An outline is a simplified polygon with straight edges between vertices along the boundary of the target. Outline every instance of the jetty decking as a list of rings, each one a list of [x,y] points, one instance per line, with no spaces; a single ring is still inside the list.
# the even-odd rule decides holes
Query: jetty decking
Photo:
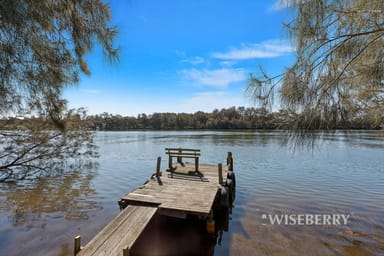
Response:
[[[80,244],[79,237],[75,238],[75,255],[80,256],[85,256],[120,255],[124,256],[129,255],[129,250],[156,212],[158,208],[154,207],[134,206],[128,206],[123,210],[99,233],[83,248],[80,248]]]
[[[173,164],[174,172],[162,172],[161,176],[156,176],[143,186],[120,198],[124,203],[131,204],[152,204],[157,205],[160,213],[163,214],[178,217],[182,217],[188,214],[192,214],[206,217],[210,214],[212,206],[218,191],[218,166],[201,164],[197,173],[194,172],[194,164],[189,163],[185,163],[184,166],[178,163]],[[226,178],[226,170],[223,173]]]
[[[227,159],[227,164],[224,169],[221,164],[215,165],[199,164],[200,150],[179,148],[177,149],[166,149],[166,153],[169,157],[168,162],[168,169],[164,171],[160,171],[161,158],[158,158],[156,171],[152,176],[150,180],[143,185],[124,196],[119,200],[119,205],[122,210],[120,214],[114,219],[83,248],[80,247],[80,237],[75,237],[75,247],[74,254],[78,256],[115,255],[121,255],[125,256],[129,255],[129,250],[133,245],[154,215],[157,214],[180,218],[185,218],[189,215],[195,215],[204,220],[211,221],[213,213],[213,206],[215,201],[220,201],[221,190],[224,189],[228,171],[233,171],[233,164],[232,155],[229,151]],[[195,163],[184,163],[182,158],[193,158]],[[173,162],[173,157],[177,157],[177,162]]]

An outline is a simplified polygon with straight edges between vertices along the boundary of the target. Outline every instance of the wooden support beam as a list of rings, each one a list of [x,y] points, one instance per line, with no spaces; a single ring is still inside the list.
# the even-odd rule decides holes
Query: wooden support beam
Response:
[[[223,183],[222,167],[222,163],[219,163],[218,166],[218,181],[221,186]]]
[[[127,246],[123,248],[123,256],[129,256],[129,246]]]
[[[173,156],[169,155],[169,160],[168,165],[169,171],[172,171],[172,157]]]
[[[161,164],[161,157],[158,157],[157,160],[156,173],[156,177],[158,177],[162,174],[160,172]]]
[[[228,171],[233,171],[233,161],[232,152],[228,152],[227,157],[227,161]]]
[[[74,256],[75,256],[80,252],[81,248],[81,236],[79,235],[75,237],[74,242]]]
[[[180,148],[178,149],[178,153],[179,155],[177,157],[177,161],[178,163],[182,163],[182,155],[181,157],[182,152],[182,148]]]

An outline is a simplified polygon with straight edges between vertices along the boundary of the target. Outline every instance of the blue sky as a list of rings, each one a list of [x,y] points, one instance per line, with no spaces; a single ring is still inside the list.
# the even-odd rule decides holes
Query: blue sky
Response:
[[[87,57],[92,75],[82,76],[79,84],[65,89],[64,96],[69,102],[69,107],[86,107],[89,114],[107,113],[135,116],[141,113],[151,114],[155,112],[183,112],[192,113],[200,110],[210,112],[215,108],[219,109],[234,106],[253,106],[253,101],[244,93],[250,73],[259,74],[259,65],[272,75],[280,74],[293,60],[294,52],[281,23],[290,19],[290,14],[286,9],[279,7],[279,1],[234,0],[190,0],[186,1],[170,0],[161,1],[155,0],[111,0],[112,24],[118,25],[119,33],[115,43],[121,46],[120,63],[111,64],[103,57],[101,49],[97,47]]]

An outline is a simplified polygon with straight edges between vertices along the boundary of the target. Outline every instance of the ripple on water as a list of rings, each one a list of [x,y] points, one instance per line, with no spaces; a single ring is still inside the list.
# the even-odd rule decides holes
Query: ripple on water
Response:
[[[284,133],[271,131],[265,132],[167,131],[151,132],[108,132],[98,133],[96,140],[100,148],[99,166],[94,170],[83,170],[29,184],[0,185],[0,255],[67,255],[72,253],[73,237],[81,233],[84,244],[88,241],[118,213],[117,199],[146,181],[155,170],[157,156],[163,156],[162,169],[166,168],[165,147],[200,148],[202,152],[201,163],[225,163],[226,151],[233,151],[237,184],[236,199],[228,232],[224,233],[223,244],[216,248],[216,255],[309,255],[369,255],[384,255],[384,227],[383,188],[384,172],[382,160],[384,144],[378,133],[372,132],[326,135],[326,141],[314,150],[297,150],[294,154],[290,148],[283,146]],[[306,226],[266,225],[263,214],[341,214],[351,214],[349,225],[331,226]]]

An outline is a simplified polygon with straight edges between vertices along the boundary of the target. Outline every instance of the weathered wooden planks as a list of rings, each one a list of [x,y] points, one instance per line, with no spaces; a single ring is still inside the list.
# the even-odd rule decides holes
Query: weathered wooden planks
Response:
[[[206,219],[212,218],[212,209],[214,201],[220,193],[218,193],[222,188],[221,184],[225,183],[228,171],[233,169],[233,164],[232,155],[228,152],[227,166],[218,165],[200,165],[198,162],[199,151],[194,153],[195,163],[183,163],[180,158],[193,156],[187,152],[186,155],[174,154],[178,159],[178,163],[173,163],[171,154],[170,153],[169,172],[166,171],[160,172],[161,157],[157,159],[156,171],[150,181],[123,197],[119,202],[120,208],[126,208],[100,232],[80,251],[80,237],[75,238],[75,255],[79,256],[118,255],[127,256],[131,248],[151,219],[157,212],[164,215],[181,218],[185,218],[189,214],[197,215]],[[192,149],[188,149],[184,151],[196,151]]]
[[[131,248],[134,243],[157,211],[157,207],[143,206],[134,206],[130,205],[123,210],[100,232],[76,255],[79,256],[96,256],[113,255],[117,256],[119,255],[123,256],[123,248]]]
[[[183,212],[207,217],[210,212],[218,190],[218,166],[212,165],[199,165],[199,173],[190,172],[195,169],[193,164],[187,163],[183,166],[176,163],[175,173],[171,176],[168,172],[163,172],[161,176],[152,178],[150,181],[143,186],[122,197],[122,199],[129,203],[138,203],[147,204],[145,203],[157,204],[159,209],[164,210],[163,212],[167,212],[167,210]],[[222,170],[224,177],[226,177],[226,170]]]

